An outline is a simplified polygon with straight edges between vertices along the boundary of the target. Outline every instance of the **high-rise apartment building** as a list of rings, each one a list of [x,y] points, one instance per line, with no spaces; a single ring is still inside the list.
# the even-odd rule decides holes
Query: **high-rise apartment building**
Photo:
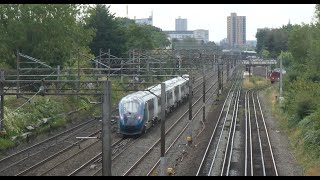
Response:
[[[175,20],[175,30],[178,31],[187,31],[187,19],[181,19],[179,16],[179,18]]]
[[[235,13],[231,13],[231,16],[228,16],[227,19],[227,40],[228,44],[232,47],[234,47],[237,45],[242,45],[246,44],[246,16],[237,16],[237,14]]]

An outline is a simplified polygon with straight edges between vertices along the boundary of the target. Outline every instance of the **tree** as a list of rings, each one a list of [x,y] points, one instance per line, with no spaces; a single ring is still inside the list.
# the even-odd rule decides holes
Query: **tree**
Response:
[[[290,67],[292,65],[293,61],[293,57],[291,53],[292,52],[284,51],[286,52],[281,51],[280,55],[278,57],[279,60],[281,57],[282,61],[282,65],[285,67]],[[280,64],[278,64],[278,67],[280,67]]]
[[[295,27],[290,34],[289,39],[289,43],[288,47],[290,52],[292,53],[295,63],[301,64],[305,64],[306,62],[306,58],[308,54],[308,50],[309,50],[311,44],[310,44],[312,37],[310,31],[311,30],[309,25],[301,25],[303,26]]]
[[[150,25],[146,25],[146,29],[147,27],[151,33],[151,37],[153,42],[153,46],[156,48],[164,48],[170,45],[170,41],[168,39],[166,34],[162,32],[162,30],[161,29]]]
[[[269,58],[270,54],[268,50],[264,49],[263,48],[261,55],[262,53],[262,58],[265,59]]]
[[[256,33],[257,43],[256,48],[256,52],[259,54],[261,54],[262,51],[265,47],[266,35],[269,30],[267,29],[259,31]]]
[[[166,34],[163,33],[161,29],[150,25],[130,24],[129,25],[127,31],[128,35],[127,36],[127,47],[131,49],[144,49],[149,50],[159,48],[164,48],[169,45],[170,45],[170,41],[167,38]]]
[[[114,14],[111,14],[109,10],[110,6],[107,6],[99,4],[90,9],[90,15],[88,19],[87,18],[87,23],[86,28],[90,29],[91,28],[96,29],[96,35],[93,40],[89,45],[92,53],[96,56],[100,56],[100,48],[104,52],[108,52],[109,48],[113,55],[120,57],[125,50],[124,44],[126,40],[124,29],[120,25],[115,19]]]
[[[78,48],[86,49],[94,34],[94,30],[90,28],[84,30],[80,15],[79,17],[80,11],[86,12],[86,6],[82,6],[74,4],[4,4],[0,6],[0,31],[1,35],[0,40],[0,58],[13,67],[15,66],[15,55],[17,50],[22,53],[36,58],[41,60],[52,66],[63,65],[65,61],[69,59],[70,50]]]
[[[263,49],[267,49],[270,53],[270,57],[275,58],[282,52],[280,51],[287,51],[288,47],[288,38],[289,34],[293,29],[294,25],[293,27],[289,22],[288,24],[281,27],[282,28],[270,29],[263,29],[256,33],[257,42],[256,51],[259,54],[261,54]]]
[[[318,23],[319,25],[320,21],[320,4],[316,4],[315,9],[315,13],[316,23]]]

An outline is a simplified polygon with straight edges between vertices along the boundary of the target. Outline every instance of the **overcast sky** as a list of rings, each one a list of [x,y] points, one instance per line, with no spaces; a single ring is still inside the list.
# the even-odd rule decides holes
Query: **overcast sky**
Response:
[[[180,16],[187,19],[188,30],[203,29],[209,30],[209,40],[217,42],[227,37],[227,16],[230,16],[230,12],[235,12],[239,16],[246,16],[247,26],[247,40],[256,40],[255,35],[257,31],[257,28],[262,28],[267,27],[272,28],[276,28],[288,23],[289,19],[290,19],[291,24],[299,24],[303,23],[308,24],[313,21],[315,6],[314,4],[128,4],[128,17],[132,19],[135,17],[138,19],[143,18],[148,18],[153,10],[153,25],[162,29],[163,30],[175,30],[175,19]],[[126,8],[127,4],[110,4],[110,11],[118,17],[127,17]]]

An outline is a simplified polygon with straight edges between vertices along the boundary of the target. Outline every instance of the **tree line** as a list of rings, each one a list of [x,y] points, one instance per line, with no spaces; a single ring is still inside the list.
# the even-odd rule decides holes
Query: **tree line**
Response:
[[[36,58],[52,66],[60,65],[64,67],[70,58],[70,51],[79,49],[83,52],[91,53],[95,56],[99,56],[100,50],[106,53],[110,49],[112,55],[119,57],[123,56],[130,49],[149,49],[164,48],[170,44],[170,42],[160,28],[149,25],[144,25],[136,24],[133,20],[126,18],[115,17],[115,14],[110,12],[110,6],[102,5],[58,4],[0,4],[0,65],[12,68],[16,67],[16,55],[17,51]]]

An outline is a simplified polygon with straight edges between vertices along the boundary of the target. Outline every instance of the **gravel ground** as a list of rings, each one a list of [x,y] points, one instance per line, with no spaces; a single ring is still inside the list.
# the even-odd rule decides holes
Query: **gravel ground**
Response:
[[[186,152],[183,157],[182,162],[180,158],[180,160],[176,165],[174,169],[174,175],[177,176],[195,176],[197,172],[208,143],[210,139],[211,135],[224,102],[224,100],[228,93],[230,87],[230,83],[229,83],[222,93],[222,94],[219,101],[216,101],[216,97],[215,96],[207,103],[206,114],[205,129],[199,134],[197,134],[198,136],[194,138],[193,143],[192,145],[188,146],[185,148]],[[193,131],[202,131],[202,126],[198,126],[201,127],[201,130],[197,129]],[[196,121],[196,123],[201,123],[198,121]],[[224,78],[224,82],[225,80],[227,78]],[[231,70],[230,75],[232,72]]]

